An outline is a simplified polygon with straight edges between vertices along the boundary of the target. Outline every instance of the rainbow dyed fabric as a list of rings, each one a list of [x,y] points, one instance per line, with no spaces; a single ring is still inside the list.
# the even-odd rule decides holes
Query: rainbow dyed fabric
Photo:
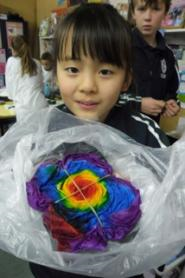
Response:
[[[42,213],[44,224],[55,241],[56,245],[56,250],[63,251],[77,252],[81,250],[103,250],[107,247],[108,241],[116,241],[123,240],[126,235],[130,232],[138,221],[141,215],[140,206],[141,201],[139,191],[127,181],[114,176],[112,168],[106,160],[99,154],[90,152],[92,153],[79,153],[66,155],[63,160],[51,160],[45,161],[40,164],[31,180],[27,182],[27,195],[29,205]]]

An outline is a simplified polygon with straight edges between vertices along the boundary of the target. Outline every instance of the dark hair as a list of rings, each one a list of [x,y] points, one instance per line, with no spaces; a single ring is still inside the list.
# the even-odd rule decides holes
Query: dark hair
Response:
[[[52,61],[53,59],[52,54],[49,52],[45,52],[41,55],[40,59],[43,60],[47,60]]]
[[[85,55],[89,54],[93,59],[97,59],[102,62],[109,63],[125,69],[127,79],[131,71],[131,31],[128,23],[118,12],[114,7],[109,4],[87,3],[89,4],[82,4],[61,20],[56,30],[55,51],[55,62],[59,61],[65,58],[64,56],[69,33],[72,31],[72,59],[78,59],[82,53]]]
[[[158,5],[158,1],[156,0],[143,0],[144,3],[146,7],[150,6],[148,7],[154,6],[154,7]],[[135,6],[135,4],[136,0],[130,0],[129,5],[129,9],[128,13],[130,17],[132,13],[133,14]],[[167,13],[169,10],[171,4],[171,0],[162,0],[162,1],[165,5],[165,12]]]
[[[36,74],[37,72],[37,66],[35,62],[32,58],[31,56],[30,49],[24,38],[21,36],[20,35],[12,37],[11,42],[11,46],[16,53],[16,57],[17,56],[21,58],[22,74],[22,75],[27,74],[28,74],[31,76]]]

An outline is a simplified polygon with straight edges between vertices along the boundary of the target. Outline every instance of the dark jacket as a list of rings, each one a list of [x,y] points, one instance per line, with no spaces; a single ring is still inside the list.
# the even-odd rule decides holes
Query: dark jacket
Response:
[[[158,124],[149,117],[141,113],[136,112],[132,113],[129,111],[128,106],[122,105],[115,105],[114,107],[109,114],[104,123],[123,132],[130,137],[136,141],[144,145],[152,147],[159,148],[164,147],[169,145],[169,142],[166,136],[163,132],[159,127]],[[69,113],[71,113],[65,105],[62,105],[58,107],[58,108],[63,111]]]
[[[126,94],[122,94],[122,102],[131,102],[136,110],[140,111],[141,107],[141,97],[152,97],[152,98],[165,100],[174,99],[176,100],[176,93],[178,89],[179,84],[179,80],[176,60],[171,49],[167,46],[163,37],[159,31],[156,35],[157,45],[158,46],[154,47],[150,46],[143,38],[140,32],[135,28],[132,33],[133,37],[133,51],[134,55],[133,60],[133,75],[134,85],[130,91]]]

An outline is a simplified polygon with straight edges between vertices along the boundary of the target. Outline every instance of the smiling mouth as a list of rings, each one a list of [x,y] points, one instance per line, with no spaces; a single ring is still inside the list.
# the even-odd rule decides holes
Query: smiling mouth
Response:
[[[78,105],[82,108],[88,110],[90,110],[96,108],[98,104],[97,102],[89,101],[77,101]]]

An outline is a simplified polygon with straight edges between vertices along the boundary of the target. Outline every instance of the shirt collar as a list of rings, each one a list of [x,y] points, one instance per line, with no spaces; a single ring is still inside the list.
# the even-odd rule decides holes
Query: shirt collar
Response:
[[[157,46],[155,47],[150,46],[143,38],[141,33],[140,32],[137,28],[134,28],[133,31],[133,43],[134,47],[143,48],[147,48],[153,50],[165,50],[166,44],[165,45],[165,40],[161,33],[159,32],[161,31],[157,31],[156,36],[157,42]]]

